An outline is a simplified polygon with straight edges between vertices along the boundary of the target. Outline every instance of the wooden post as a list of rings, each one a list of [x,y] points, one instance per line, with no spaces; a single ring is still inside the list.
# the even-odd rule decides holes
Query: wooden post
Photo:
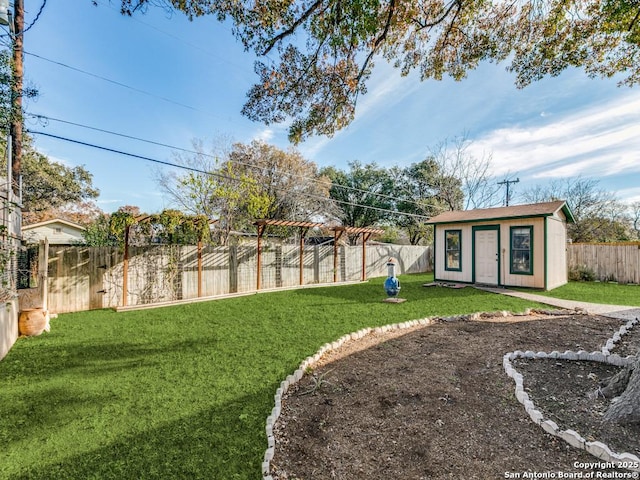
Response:
[[[198,272],[197,276],[198,286],[198,297],[202,297],[202,240],[198,238],[197,249],[197,266]]]
[[[336,228],[334,230],[334,273],[333,277],[334,279],[334,283],[337,282],[338,262],[338,242],[344,232],[345,231],[340,229]]]
[[[334,250],[333,281],[334,283],[337,282],[337,277],[338,257],[338,243],[339,235],[337,230],[334,230]]]
[[[129,240],[130,226],[126,226],[125,230],[124,243],[124,249],[123,272],[123,294],[122,302],[123,306],[127,306],[128,288],[128,272],[129,250],[129,246],[128,244]]]
[[[304,268],[304,239],[308,230],[308,228],[301,227],[300,232],[299,255],[299,285],[303,285],[304,280],[303,276]]]
[[[12,153],[11,164],[13,183],[13,191],[16,195],[20,194],[21,165],[22,159],[23,131],[23,50],[24,16],[24,0],[14,0],[14,26],[12,76],[13,84],[11,90],[11,112],[10,135],[12,142]]]
[[[363,245],[361,246],[363,247],[362,254],[362,270],[361,279],[362,281],[366,281],[366,243],[369,239],[371,237],[371,233],[363,233],[362,240]]]
[[[40,241],[39,247],[39,281],[41,285],[42,299],[42,308],[46,313],[48,310],[48,272],[49,250],[49,241],[47,237],[45,237],[44,241]]]
[[[261,285],[261,264],[262,260],[261,256],[262,252],[262,245],[261,241],[266,225],[262,224],[258,224],[257,227],[258,232],[257,245],[257,280],[256,289],[260,291]]]

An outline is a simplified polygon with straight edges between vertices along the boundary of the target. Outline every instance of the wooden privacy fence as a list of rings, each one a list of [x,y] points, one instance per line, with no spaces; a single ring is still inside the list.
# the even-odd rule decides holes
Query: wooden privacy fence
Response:
[[[567,260],[569,270],[585,267],[594,272],[597,279],[601,281],[616,281],[620,283],[640,283],[640,243],[636,242],[628,244],[569,244],[567,250]]]
[[[196,298],[220,295],[255,291],[258,268],[257,248],[252,246],[203,247],[199,256],[197,246],[147,246],[143,247],[129,247],[126,284],[126,305],[140,305]],[[124,252],[116,247],[70,247],[53,245],[49,247],[48,272],[48,311],[58,313],[123,306]],[[385,276],[387,272],[386,264],[389,257],[395,257],[399,264],[399,273],[419,273],[433,270],[431,246],[368,245],[364,262],[362,246],[338,246],[338,261],[334,269],[335,254],[333,245],[325,246],[306,246],[302,258],[302,285],[330,283],[361,280],[363,263],[368,277]],[[261,247],[260,285],[262,289],[292,287],[300,285],[301,258],[298,246]]]

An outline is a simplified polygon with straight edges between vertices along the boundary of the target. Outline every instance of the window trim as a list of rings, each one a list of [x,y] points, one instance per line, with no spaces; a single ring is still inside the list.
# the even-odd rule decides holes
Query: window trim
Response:
[[[462,229],[452,229],[450,230],[444,230],[444,265],[445,271],[453,271],[462,272]],[[447,239],[447,235],[450,233],[454,233],[458,235],[458,250],[450,250],[453,251],[458,251],[458,267],[449,267],[448,256],[449,251],[447,248],[448,244]]]
[[[531,225],[522,225],[518,226],[511,226],[509,240],[510,260],[509,265],[510,270],[510,274],[517,275],[534,275],[534,227]],[[525,249],[514,249],[513,246],[514,231],[525,229],[529,231],[529,269],[526,271],[514,270],[514,255],[515,251],[525,251]]]

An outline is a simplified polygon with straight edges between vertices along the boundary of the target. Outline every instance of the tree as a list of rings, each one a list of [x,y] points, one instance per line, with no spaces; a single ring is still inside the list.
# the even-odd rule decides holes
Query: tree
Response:
[[[92,174],[82,166],[70,167],[50,160],[44,155],[36,151],[33,147],[30,140],[25,135],[23,145],[22,175],[23,187],[23,211],[28,212],[38,212],[53,208],[61,207],[72,202],[79,202],[97,198],[100,192],[92,184]]]
[[[334,205],[329,196],[330,182],[319,173],[316,164],[306,159],[294,148],[284,151],[261,141],[253,141],[249,144],[235,144],[229,158],[234,170],[254,180],[258,191],[266,201],[263,218],[302,221],[329,216],[335,212]]]
[[[423,161],[396,172],[395,184],[398,198],[396,207],[399,214],[397,220],[398,225],[405,230],[412,245],[417,245],[432,232],[432,227],[425,225],[425,219],[447,210],[461,209],[463,194],[461,188],[461,183],[457,178],[444,174],[439,163],[430,157]]]
[[[95,199],[99,196],[99,190],[92,185],[93,175],[82,166],[69,167],[58,162],[52,161],[45,155],[37,151],[33,146],[31,138],[26,135],[23,138],[22,177],[22,189],[23,211],[27,220],[31,218],[38,218],[48,210],[66,208],[73,209],[72,204],[77,204]],[[6,168],[6,159],[1,159],[0,168]],[[0,142],[0,148],[4,148],[6,143],[3,138]]]
[[[91,247],[112,246],[118,246],[119,244],[118,240],[115,235],[111,234],[110,229],[110,215],[103,213],[97,217],[94,221],[87,225],[85,230],[82,234],[84,240],[84,244]]]
[[[617,200],[613,193],[598,188],[598,181],[579,178],[553,181],[544,186],[536,186],[524,191],[522,197],[526,203],[532,203],[559,200],[566,200],[571,208],[576,222],[568,225],[568,234],[573,242],[605,242],[629,240],[628,221],[626,214],[627,207]]]
[[[85,226],[90,225],[104,213],[101,208],[97,206],[95,202],[91,201],[82,201],[78,202],[73,202],[62,205],[62,206],[39,211],[29,211],[23,212],[23,224],[32,224],[58,218],[66,220]]]
[[[471,143],[466,134],[450,139],[446,139],[430,149],[429,157],[438,167],[440,171],[438,188],[442,199],[447,205],[448,210],[484,208],[495,206],[500,204],[498,188],[492,174],[492,154],[485,154],[481,157],[476,157],[469,152]]]
[[[631,222],[632,228],[634,232],[636,240],[640,240],[640,202],[633,202],[630,207],[631,211]]]
[[[335,210],[329,196],[329,182],[319,176],[315,164],[305,159],[295,150],[284,151],[263,142],[254,141],[248,145],[237,143],[219,157],[215,152],[204,154],[201,142],[196,143],[194,153],[178,155],[178,162],[192,170],[182,174],[175,172],[161,174],[160,186],[173,198],[174,202],[193,214],[203,214],[210,218],[218,218],[219,243],[226,244],[232,231],[251,229],[254,221],[260,218],[294,220],[308,220],[329,215]]]
[[[371,227],[393,219],[395,204],[395,195],[394,183],[389,171],[378,166],[374,163],[363,165],[357,160],[349,163],[349,171],[343,171],[334,167],[323,168],[319,173],[331,180],[330,196],[337,204],[339,209],[338,218],[343,226],[352,227]],[[351,242],[355,241],[356,237],[351,237]]]
[[[159,5],[180,10],[190,17],[211,14],[221,20],[230,19],[234,24],[234,32],[246,48],[270,60],[257,62],[255,68],[259,79],[249,92],[243,113],[252,119],[270,123],[292,119],[289,136],[295,143],[312,134],[330,135],[352,122],[358,97],[367,92],[366,85],[376,61],[383,59],[393,64],[403,76],[416,69],[422,79],[440,79],[446,74],[460,81],[482,61],[511,61],[509,69],[516,73],[516,84],[522,87],[547,75],[557,75],[568,67],[583,67],[589,75],[612,76],[621,72],[625,74],[624,84],[632,85],[640,82],[640,6],[636,0],[520,0],[516,2],[443,0],[421,0],[410,2],[357,0],[346,2],[335,0],[298,1],[258,0],[251,2],[213,2],[209,0],[122,0],[122,13],[130,14],[149,5]]]

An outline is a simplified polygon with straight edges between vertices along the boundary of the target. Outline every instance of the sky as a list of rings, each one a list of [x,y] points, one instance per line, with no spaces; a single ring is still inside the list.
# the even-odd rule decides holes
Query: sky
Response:
[[[257,79],[253,66],[256,57],[233,37],[230,26],[209,17],[188,21],[183,15],[154,8],[130,18],[119,15],[118,1],[98,0],[98,7],[89,0],[59,0],[47,2],[38,19],[24,35],[25,80],[40,91],[39,97],[25,104],[27,114],[45,116],[48,120],[29,118],[26,127],[34,133],[36,148],[51,159],[70,166],[83,165],[93,176],[93,183],[101,192],[96,204],[107,213],[125,205],[138,205],[143,212],[154,213],[174,206],[158,186],[159,163],[113,152],[118,151],[165,162],[175,162],[175,148],[191,149],[194,138],[209,144],[222,137],[246,144],[257,138],[283,149],[288,148],[287,125],[265,125],[248,120],[240,114],[247,92]],[[521,181],[512,187],[513,204],[526,188],[568,178],[592,179],[625,202],[640,201],[640,88],[617,87],[617,79],[591,79],[577,69],[518,90],[505,64],[484,63],[464,80],[420,81],[414,74],[407,77],[380,60],[368,85],[368,93],[359,99],[355,121],[332,137],[314,137],[297,146],[304,157],[322,167],[331,165],[347,171],[349,162],[357,160],[387,168],[420,162],[441,142],[465,135],[471,142],[468,152],[476,156],[491,155],[496,182],[507,178]],[[43,0],[25,0],[26,25],[32,24]],[[100,150],[81,143],[102,146],[112,151]]]

